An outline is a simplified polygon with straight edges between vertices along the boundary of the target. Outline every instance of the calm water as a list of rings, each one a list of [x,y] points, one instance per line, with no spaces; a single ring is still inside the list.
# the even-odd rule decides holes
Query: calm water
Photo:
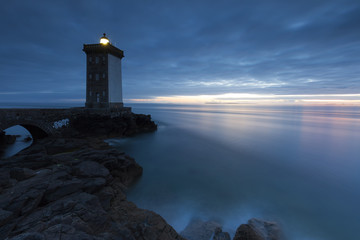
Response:
[[[181,231],[192,217],[216,220],[224,224],[225,229],[233,234],[239,224],[244,223],[250,218],[256,217],[279,222],[289,239],[324,240],[360,239],[360,111],[360,107],[253,107],[231,106],[188,106],[140,104],[132,106],[134,112],[151,114],[160,127],[157,132],[126,139],[110,139],[109,142],[135,158],[144,168],[143,177],[128,191],[128,198],[140,207],[156,211],[166,219],[177,231]]]
[[[20,126],[14,126],[5,130],[6,135],[13,135],[17,136],[14,144],[7,145],[4,149],[0,149],[0,158],[5,158],[13,156],[21,150],[30,146],[31,146],[32,142],[33,142],[31,138],[31,140],[26,140],[26,138],[31,137],[31,134],[24,128]]]
[[[127,139],[112,139],[108,141],[135,158],[144,169],[144,174],[137,184],[129,190],[128,199],[134,202],[140,207],[153,210],[163,216],[176,230],[181,231],[192,217],[199,217],[205,220],[213,219],[223,223],[225,229],[233,233],[239,224],[244,223],[252,216],[279,222],[289,239],[360,239],[360,175],[360,108],[354,107],[257,107],[221,106],[133,105],[133,110],[138,113],[152,114],[153,119],[158,122],[159,128],[157,132]]]

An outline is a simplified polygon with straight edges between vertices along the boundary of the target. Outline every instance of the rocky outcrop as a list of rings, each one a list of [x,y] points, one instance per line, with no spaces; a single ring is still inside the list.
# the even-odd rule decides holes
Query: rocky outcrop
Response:
[[[133,203],[127,201],[124,191],[131,184],[142,174],[142,168],[130,157],[110,147],[102,141],[91,139],[84,140],[78,139],[46,139],[37,143],[13,157],[0,160],[0,239],[16,240],[35,239],[135,239],[164,239],[183,239],[163,218],[153,212],[137,208]]]
[[[0,131],[0,146],[5,143],[5,132],[1,130]]]
[[[38,140],[34,145],[14,156],[0,161],[0,239],[13,240],[85,239],[164,240],[230,240],[230,235],[222,230],[222,226],[216,222],[210,221],[193,220],[180,235],[159,215],[151,211],[140,209],[126,199],[125,190],[141,176],[143,169],[129,156],[112,148],[100,139],[111,137],[130,136],[139,133],[156,130],[156,124],[152,122],[149,115],[141,115],[129,112],[118,116],[89,113],[76,116],[70,120],[70,124],[61,128],[61,137]],[[277,224],[256,219],[251,219],[247,224],[243,224],[237,229],[234,240],[279,240],[283,239]],[[4,138],[4,134],[0,132],[0,137]]]
[[[253,218],[249,220],[247,224],[243,224],[239,226],[233,239],[234,240],[283,240],[285,239],[279,227],[276,223]],[[222,227],[219,223],[212,221],[203,221],[199,219],[192,219],[185,229],[181,232],[181,236],[189,240],[231,240],[229,233],[222,231]]]
[[[16,136],[12,135],[6,135],[6,133],[5,132],[0,130],[0,146],[3,145],[9,144],[13,144],[16,140]]]
[[[1,129],[0,132],[0,159],[3,153],[3,151],[5,140],[5,131],[4,133]]]
[[[82,113],[71,118],[68,126],[63,128],[62,135],[69,137],[98,137],[106,138],[113,137],[123,137],[132,136],[139,133],[150,132],[157,130],[157,125],[152,121],[150,115],[139,114],[135,114],[131,112],[125,112],[124,114],[117,116],[112,116],[108,114],[100,114],[94,113],[88,112],[90,113]]]
[[[75,108],[53,109],[47,108],[39,109],[22,109],[18,108],[10,109],[0,109],[0,131],[15,125],[20,125],[27,129],[31,134],[33,139],[35,140],[51,136],[73,137],[80,136],[88,136],[97,137],[109,135],[118,136],[128,136],[133,134],[156,129],[156,125],[151,120],[150,115],[135,114],[131,112],[131,108],[126,107],[120,108],[106,108],[96,109],[80,107]]]
[[[6,135],[6,133],[4,131],[0,130],[0,159],[2,155],[4,151],[4,150],[6,147],[6,145],[13,144],[16,140],[16,136],[12,135]]]
[[[253,218],[249,220],[247,224],[244,224],[240,225],[236,232],[235,236],[233,240],[280,240],[284,239],[284,238],[280,229],[280,228],[277,223],[265,221],[263,220]]]
[[[221,228],[219,228],[219,227],[215,229],[214,234],[212,240],[229,240],[231,239],[229,233],[225,232],[223,232]]]
[[[192,219],[185,229],[181,232],[181,236],[189,240],[230,240],[230,236],[229,233],[223,232],[222,231],[222,227],[219,223],[212,221],[203,221],[199,219]]]

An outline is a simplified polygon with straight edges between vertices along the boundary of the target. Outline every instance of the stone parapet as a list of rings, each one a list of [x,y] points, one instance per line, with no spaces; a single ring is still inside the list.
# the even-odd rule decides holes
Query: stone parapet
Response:
[[[14,125],[20,125],[27,129],[32,134],[34,139],[49,136],[61,136],[64,128],[71,126],[72,121],[76,119],[96,115],[112,119],[113,118],[125,117],[130,118],[133,113],[131,112],[131,108],[127,107],[117,108],[94,108],[92,109],[80,107],[81,108],[52,109],[48,108],[34,109],[0,109],[0,132]]]

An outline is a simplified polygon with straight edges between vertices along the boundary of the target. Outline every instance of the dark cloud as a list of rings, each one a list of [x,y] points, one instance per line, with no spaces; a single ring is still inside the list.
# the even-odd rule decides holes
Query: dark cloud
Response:
[[[360,19],[360,3],[356,1],[181,1],[174,3],[163,1],[35,1],[8,1],[2,4],[0,15],[2,34],[0,41],[0,101],[10,101],[17,99],[33,101],[45,99],[55,101],[84,98],[85,84],[85,55],[82,51],[82,43],[96,43],[103,32],[108,33],[112,43],[125,51],[123,66],[124,98],[147,98],[156,96],[236,93],[297,94],[360,93],[359,69],[360,55],[360,33],[358,26]]]

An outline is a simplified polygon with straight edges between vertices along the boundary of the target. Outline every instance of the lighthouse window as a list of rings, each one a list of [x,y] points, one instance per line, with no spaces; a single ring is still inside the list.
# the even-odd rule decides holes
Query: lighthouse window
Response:
[[[103,95],[105,98],[105,91],[103,91]]]
[[[93,61],[92,57],[89,57],[89,62],[91,63]]]
[[[92,95],[92,91],[89,91],[89,95],[91,98]]]
[[[96,74],[96,79],[98,82],[99,78],[99,74]]]
[[[96,57],[95,60],[96,63],[99,63],[99,57]]]
[[[105,57],[104,55],[102,58],[103,63],[105,63],[106,58]]]
[[[97,102],[100,102],[100,94],[98,93],[96,93],[96,96]]]
[[[103,77],[105,80],[106,74],[104,72],[102,75],[102,79]]]
[[[92,74],[89,74],[89,79],[92,79]]]

